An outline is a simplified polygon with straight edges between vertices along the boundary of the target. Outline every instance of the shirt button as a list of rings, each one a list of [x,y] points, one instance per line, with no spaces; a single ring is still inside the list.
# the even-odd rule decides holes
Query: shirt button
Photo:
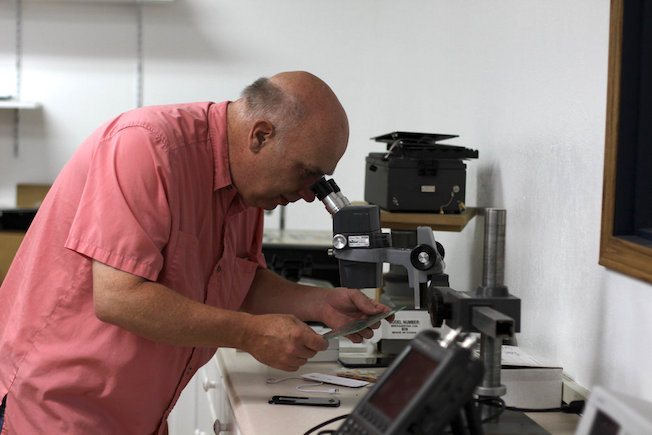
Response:
[[[233,186],[231,185],[229,185],[225,188],[228,190],[232,190]]]
[[[216,273],[217,273],[221,272],[221,267],[219,264],[216,269]]]

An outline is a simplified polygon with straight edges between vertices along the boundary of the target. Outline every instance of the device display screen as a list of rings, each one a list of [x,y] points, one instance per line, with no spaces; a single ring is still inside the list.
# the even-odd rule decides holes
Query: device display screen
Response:
[[[589,435],[617,435],[621,426],[614,420],[606,414],[598,410],[595,417],[589,433]]]
[[[391,376],[384,380],[384,382],[369,400],[369,403],[388,417],[392,419],[396,419],[409,402],[423,386],[425,381],[428,377],[438,366],[438,362],[420,352],[412,348],[394,371]]]

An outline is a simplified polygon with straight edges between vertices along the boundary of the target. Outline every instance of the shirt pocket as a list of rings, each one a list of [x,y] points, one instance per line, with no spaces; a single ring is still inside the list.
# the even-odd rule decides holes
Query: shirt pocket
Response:
[[[259,265],[245,258],[235,257],[222,259],[214,270],[208,284],[207,304],[220,308],[234,310],[239,309],[247,294],[253,281],[257,269]]]
[[[204,284],[201,277],[205,276],[201,269],[199,241],[195,235],[179,231],[175,235],[170,247],[166,253],[166,259],[164,268],[158,281],[162,284],[183,295],[196,301],[204,302]]]

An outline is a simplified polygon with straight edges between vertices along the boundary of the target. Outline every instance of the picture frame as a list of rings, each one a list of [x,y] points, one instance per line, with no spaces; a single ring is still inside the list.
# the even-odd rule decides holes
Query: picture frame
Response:
[[[602,220],[599,264],[632,277],[652,283],[652,199],[652,127],[647,126],[652,115],[652,53],[652,2],[644,0],[611,0],[607,105]]]

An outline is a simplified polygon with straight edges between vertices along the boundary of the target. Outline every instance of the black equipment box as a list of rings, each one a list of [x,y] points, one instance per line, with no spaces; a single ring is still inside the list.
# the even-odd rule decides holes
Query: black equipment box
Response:
[[[15,208],[13,209],[0,209],[0,230],[17,231],[27,231],[38,210],[37,208]]]
[[[328,232],[293,230],[284,230],[280,231],[266,230],[263,239],[262,251],[269,269],[289,280],[296,282],[301,281],[325,281],[324,286],[329,283],[334,287],[340,287],[340,275],[338,261],[335,257],[328,255],[328,249],[332,247],[332,234]]]
[[[478,158],[478,151],[458,146],[439,144],[439,141],[458,137],[457,135],[405,132],[399,131],[371,138],[378,142],[387,143],[387,152],[371,152],[366,158],[365,188],[364,197],[366,202],[377,205],[388,211],[439,213],[462,213],[465,207],[466,169],[465,159]]]

